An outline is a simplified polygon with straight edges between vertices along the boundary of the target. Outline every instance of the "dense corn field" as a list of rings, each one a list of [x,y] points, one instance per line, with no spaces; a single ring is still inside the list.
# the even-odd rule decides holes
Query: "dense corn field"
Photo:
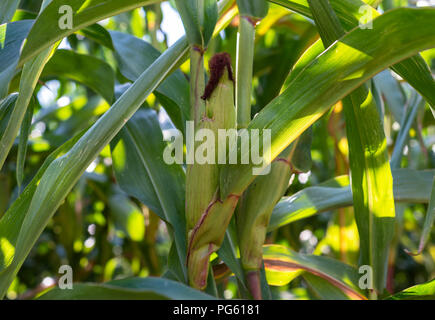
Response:
[[[254,299],[258,300],[327,299],[352,300],[383,299],[435,299],[435,248],[433,223],[435,218],[435,2],[427,0],[123,0],[1,0],[0,5],[0,299]]]

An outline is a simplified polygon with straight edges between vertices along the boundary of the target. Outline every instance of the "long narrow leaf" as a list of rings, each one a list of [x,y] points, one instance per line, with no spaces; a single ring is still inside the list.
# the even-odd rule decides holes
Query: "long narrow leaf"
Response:
[[[333,105],[377,73],[391,65],[427,48],[435,47],[435,34],[428,29],[435,26],[435,9],[399,9],[384,14],[373,21],[373,30],[368,30],[356,28],[330,47],[320,56],[312,62],[295,78],[284,92],[259,113],[247,129],[270,129],[272,138],[271,143],[271,158],[266,164],[272,160],[314,122],[318,119]],[[229,165],[221,172],[221,196],[227,196],[232,193],[240,195],[254,177],[252,173],[253,164],[248,165]],[[260,135],[260,145],[262,150],[262,135]],[[395,50],[385,50],[394,46]]]
[[[0,55],[0,99],[4,98],[7,95],[10,82],[15,73],[15,71],[19,58],[20,50],[24,40],[33,24],[33,20],[23,20],[1,25],[0,26],[0,42],[1,46]]]
[[[350,266],[330,258],[320,256],[299,254],[283,246],[277,245],[267,245],[263,247],[264,260],[268,282],[272,285],[284,285],[288,283],[303,272],[307,272],[320,277],[326,280],[339,289],[351,299],[360,300],[365,300],[366,298],[361,292],[358,286],[359,275],[356,269]]]
[[[175,0],[175,3],[180,14],[186,33],[187,38],[190,44],[201,48],[206,48],[215,28],[218,17],[218,9],[216,0],[204,0],[200,1],[194,0]]]
[[[172,225],[176,242],[181,248],[180,252],[186,252],[186,247],[184,211],[185,173],[179,164],[167,165],[163,159],[165,144],[156,113],[150,109],[137,112],[124,127],[111,143],[112,156],[115,174],[116,178],[122,189],[130,195],[135,197],[150,208],[162,219]],[[181,255],[181,259],[186,258]]]
[[[402,291],[386,299],[388,300],[435,300],[435,278],[429,282],[413,286]]]
[[[396,72],[418,91],[430,104],[435,109],[435,82],[427,65],[424,60],[419,54],[411,58],[405,59],[391,67]],[[362,0],[329,0],[342,25],[347,32],[362,24],[361,20],[368,11],[373,18],[375,18],[381,14],[372,7],[369,11],[359,9],[366,5]],[[281,5],[312,19],[307,0],[268,0]],[[315,57],[323,51],[320,40],[312,48],[318,51],[310,54]],[[372,29],[366,29],[368,32]]]
[[[27,38],[27,42],[22,52],[18,65],[21,66],[35,56],[58,41],[78,30],[109,17],[140,7],[151,4],[160,2],[162,0],[125,0],[121,1],[117,0],[74,0],[68,1],[68,5],[73,9],[73,29],[68,28],[62,29],[58,27],[60,17],[59,8],[65,4],[65,0],[52,0],[38,17],[33,26]]]
[[[131,278],[112,281],[100,284],[88,283],[74,284],[73,290],[64,290],[56,288],[49,291],[37,299],[42,300],[135,300],[213,300],[214,297],[191,288],[177,282],[166,279],[149,277],[147,278]]]
[[[28,254],[49,220],[81,175],[100,152],[113,138],[125,124],[125,123],[143,103],[149,94],[153,92],[187,50],[187,42],[183,38],[158,58],[123,95],[115,103],[108,112],[98,120],[74,146],[66,155],[52,162],[40,180],[23,223],[15,249],[15,255],[10,266],[0,276],[0,296],[2,297]],[[178,243],[177,248],[181,257],[183,256],[182,244]]]
[[[435,218],[435,178],[432,186],[432,190],[428,207],[424,224],[423,228],[423,232],[421,236],[419,245],[417,253],[412,253],[408,251],[407,252],[413,255],[417,255],[422,253],[424,249],[424,248],[428,241],[434,224]]]
[[[20,85],[20,90],[15,107],[11,115],[8,126],[0,139],[0,169],[1,169],[14,142],[17,135],[31,99],[38,80],[46,63],[52,54],[52,48],[48,48],[37,56],[24,65]]]
[[[34,97],[29,106],[24,118],[23,124],[20,131],[19,144],[18,149],[17,166],[16,173],[17,183],[20,193],[21,191],[21,186],[23,181],[24,175],[24,170],[27,151],[28,140],[30,132],[32,121],[33,113],[35,104]]]
[[[10,21],[14,13],[18,7],[20,0],[3,0],[0,4],[0,24]]]
[[[27,212],[36,189],[41,178],[49,166],[54,160],[63,155],[76,143],[83,133],[81,133],[71,139],[50,154],[46,159],[32,180],[16,200],[2,217],[0,221],[0,241],[4,244],[0,251],[0,280],[5,269],[9,266],[12,261],[15,251],[16,242],[24,219]]]
[[[110,34],[115,52],[115,56],[118,62],[120,71],[128,80],[135,81],[146,68],[160,55],[159,51],[146,42],[131,35],[111,30]],[[178,129],[184,131],[185,121],[189,119],[190,102],[189,91],[189,84],[186,78],[180,70],[176,70],[156,89],[155,93],[175,125]]]
[[[357,223],[360,239],[361,264],[372,266],[375,287],[378,292],[382,292],[386,285],[387,266],[389,246],[393,236],[395,212],[393,192],[393,181],[386,147],[387,143],[376,101],[368,85],[364,84],[353,92],[343,100],[347,136],[349,148],[349,155],[351,174],[352,191],[354,200],[355,218]],[[321,35],[322,40],[326,48],[343,35],[344,31],[328,0],[308,0],[314,19]]]
[[[320,185],[306,188],[291,196],[282,198],[280,202],[275,206],[268,229],[270,231],[274,230],[287,224],[307,218],[320,213],[350,206],[353,204],[352,192],[349,183],[349,176],[342,176]],[[395,201],[401,203],[428,203],[431,198],[432,183],[435,171],[431,170],[423,171],[418,171],[407,169],[400,169],[398,170],[393,170],[393,188]]]
[[[411,100],[407,112],[403,115],[402,124],[396,142],[391,159],[391,168],[400,168],[404,148],[407,142],[408,142],[409,132],[415,120],[419,110],[425,105],[425,101],[419,96],[416,93]]]

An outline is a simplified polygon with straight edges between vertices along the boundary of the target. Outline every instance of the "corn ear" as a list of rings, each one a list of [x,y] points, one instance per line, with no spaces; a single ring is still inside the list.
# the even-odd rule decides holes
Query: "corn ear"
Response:
[[[271,170],[268,175],[258,176],[244,193],[236,210],[237,227],[238,231],[241,258],[243,268],[247,271],[260,270],[262,262],[262,247],[264,243],[268,225],[273,208],[285,192],[288,186],[292,172],[291,161],[293,146],[290,146],[281,153],[271,164]]]
[[[190,284],[194,287],[200,289],[205,288],[208,271],[209,258],[210,254],[218,249],[222,243],[226,228],[230,220],[238,199],[230,198],[224,201],[219,200],[219,168],[217,164],[218,155],[215,151],[214,163],[197,164],[196,162],[188,167],[186,189],[186,216],[188,232],[188,271]],[[206,101],[205,113],[201,117],[197,129],[209,129],[214,135],[214,148],[217,152],[218,145],[218,129],[236,129],[236,112],[234,104],[234,85],[229,54],[217,54],[210,61],[211,76],[203,97]]]
[[[274,207],[284,194],[288,186],[292,174],[296,172],[308,172],[312,166],[311,151],[312,130],[310,128],[304,132],[301,136],[282,152],[271,164],[271,169],[268,175],[257,177],[254,181],[243,194],[236,210],[237,228],[242,266],[246,273],[247,282],[252,295],[256,299],[261,299],[260,279],[260,275],[259,271],[262,265],[262,249],[265,239],[269,223]]]
[[[207,284],[206,280],[208,275],[209,258],[211,254],[219,249],[223,241],[226,230],[236,206],[239,198],[238,196],[231,196],[223,201],[216,198],[211,202],[209,207],[203,214],[195,227],[189,232],[188,263],[187,265],[190,285],[193,287],[201,290],[205,288]]]
[[[270,174],[257,177],[244,193],[236,210],[236,218],[239,241],[241,261],[245,273],[248,286],[253,298],[258,300],[262,298],[260,283],[260,271],[262,264],[262,248],[266,238],[267,228],[273,209],[288,187],[292,172],[291,158],[295,150],[295,146],[293,143],[281,153],[271,164]]]

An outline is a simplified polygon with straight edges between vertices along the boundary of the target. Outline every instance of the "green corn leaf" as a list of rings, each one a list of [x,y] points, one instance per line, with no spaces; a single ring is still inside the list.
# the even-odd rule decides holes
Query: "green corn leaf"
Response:
[[[217,252],[219,256],[225,263],[229,268],[235,275],[238,281],[238,286],[241,293],[242,297],[247,297],[249,296],[245,278],[241,262],[239,258],[237,258],[238,242],[234,220],[234,218],[229,225],[227,229],[225,237],[222,243],[221,247]],[[265,276],[264,264],[263,263],[260,272],[260,276],[262,297],[264,300],[268,300],[272,299],[270,289]]]
[[[322,300],[350,300],[350,297],[341,290],[323,278],[314,275],[306,272],[302,274],[303,279],[307,282],[310,289],[314,291],[315,295]]]
[[[160,55],[159,51],[146,42],[131,35],[114,31],[110,31],[110,35],[112,39],[115,52],[115,56],[118,62],[119,68],[123,76],[134,82],[147,67]],[[186,78],[180,70],[176,70],[156,89],[155,93],[159,100],[162,104],[173,122],[178,129],[184,133],[185,121],[189,119],[190,107],[189,84]]]
[[[88,87],[100,95],[110,104],[113,102],[115,78],[114,72],[110,65],[99,59],[89,55],[79,54],[73,51],[60,49],[56,51],[51,59],[46,65],[41,75],[41,78],[48,79],[55,77],[66,78],[80,83]]]
[[[112,158],[116,179],[123,190],[128,194],[138,199],[146,205],[162,219],[171,224],[174,228],[176,242],[185,253],[186,249],[184,210],[184,188],[185,174],[181,166],[176,164],[168,165],[163,160],[165,144],[156,113],[150,109],[140,109],[124,127],[111,143]]]
[[[112,38],[108,30],[107,30],[102,26],[100,24],[96,23],[85,28],[78,30],[77,33],[86,37],[114,51],[114,47],[112,42]]]
[[[66,4],[64,0],[52,0],[38,17],[35,22],[27,38],[27,42],[22,52],[18,65],[21,66],[35,56],[58,41],[80,29],[112,16],[140,7],[151,4],[160,2],[162,0],[126,0],[122,1],[116,0],[72,0],[67,3],[73,10],[73,29],[62,29],[58,27],[59,20],[63,15],[58,13],[61,6]]]
[[[435,178],[434,181],[432,188],[431,197],[429,203],[424,225],[423,229],[423,233],[421,237],[419,248],[419,252],[421,252],[428,241],[429,239],[430,233],[433,227],[435,219]]]
[[[260,272],[260,283],[262,295],[262,299],[265,300],[272,300],[272,294],[271,289],[268,283],[267,284],[266,271],[263,261],[262,266]]]
[[[32,26],[33,22],[32,20],[24,20],[1,25],[0,26],[0,47],[2,48],[0,51],[0,99],[4,98],[8,92],[9,83],[14,76],[19,57],[21,46],[29,31]]]
[[[328,0],[320,0],[318,1],[308,0],[309,7],[322,41],[325,47],[329,47],[333,42],[342,37],[345,33],[343,29],[337,16],[333,10]]]
[[[263,255],[266,271],[267,280],[270,285],[281,286],[289,283],[295,278],[303,273],[310,273],[322,278],[327,281],[335,287],[340,289],[348,298],[358,300],[365,300],[366,298],[361,292],[358,286],[360,276],[357,270],[350,266],[333,259],[327,257],[311,255],[306,255],[295,252],[288,248],[280,245],[267,245],[263,247]]]
[[[313,134],[312,127],[310,127],[294,142],[295,148],[293,154],[291,158],[291,164],[294,170],[298,172],[307,172],[311,170],[312,164],[311,150],[312,144]]]
[[[311,13],[309,9],[308,1],[306,0],[267,0],[270,2],[278,4],[291,10],[301,14],[307,16],[311,17]]]
[[[42,177],[35,192],[23,223],[21,231],[18,237],[15,249],[15,255],[10,266],[0,276],[0,296],[3,297],[14,276],[18,271],[20,267],[49,220],[81,175],[101,151],[114,137],[125,124],[126,120],[130,118],[143,103],[147,97],[161,82],[170,72],[172,68],[187,51],[187,43],[183,38],[158,58],[141,76],[86,133],[67,154],[51,163]],[[184,253],[182,243],[176,245],[181,257]],[[184,263],[184,259],[180,258],[180,263]]]
[[[168,256],[167,263],[167,269],[163,275],[161,276],[163,277],[171,280],[175,280],[182,283],[186,283],[186,272],[184,266],[180,262],[179,254],[178,253],[175,243],[174,241],[171,245]]]
[[[130,195],[138,199],[165,221],[172,222],[176,225],[182,222],[178,216],[183,216],[184,209],[184,186],[185,174],[181,166],[175,164],[168,166],[163,159],[163,153],[166,145],[160,128],[156,112],[151,109],[140,109],[125,126],[111,143],[111,147],[115,176],[122,189]],[[152,140],[146,137],[153,137]]]
[[[418,91],[430,104],[435,109],[435,81],[432,77],[431,73],[423,58],[419,55],[413,57],[394,64],[392,70],[396,72]],[[365,10],[360,11],[360,9],[365,3],[360,0],[330,0],[330,3],[345,30],[349,31],[360,24],[360,19],[364,18]],[[270,1],[281,5],[312,19],[307,0],[272,0]],[[313,58],[320,54],[323,50],[320,39],[312,48],[310,55]],[[371,12],[373,19],[381,15],[373,8],[368,8]],[[371,31],[371,29],[364,29]]]
[[[34,20],[37,16],[38,15],[36,12],[32,12],[25,10],[21,9],[17,9],[19,10],[16,10],[11,20],[13,22],[23,20]]]
[[[3,274],[12,261],[14,255],[16,243],[22,224],[36,189],[41,178],[49,166],[54,160],[63,155],[74,145],[83,134],[83,132],[65,143],[49,155],[32,180],[26,187],[15,202],[14,202],[0,220],[0,228],[1,242],[8,245],[4,246],[0,251],[0,284],[3,284]]]
[[[238,247],[236,241],[235,229],[230,222],[229,228],[228,226],[224,239],[220,248],[217,252],[219,256],[225,263],[235,275],[240,282],[244,285],[246,289],[245,279],[242,266],[240,261],[237,257],[237,249]]]
[[[181,17],[186,33],[187,38],[190,44],[202,48],[206,48],[212,36],[218,19],[218,8],[216,0],[175,0],[176,5]]]
[[[375,8],[383,1],[381,0],[362,0],[366,3],[371,6]]]
[[[271,159],[273,159],[333,105],[377,73],[391,65],[427,48],[435,47],[435,35],[430,32],[425,33],[424,30],[428,30],[428,25],[435,24],[435,9],[399,9],[384,14],[373,21],[373,29],[369,31],[357,28],[353,30],[330,47],[320,56],[313,61],[294,79],[286,90],[261,111],[251,123],[247,129],[270,129],[272,137],[271,146]],[[221,193],[223,197],[232,194],[240,194],[253,179],[252,165],[228,165],[221,171]],[[395,47],[394,52],[384,50],[390,47]],[[412,34],[412,30],[418,30],[418,37]],[[262,140],[260,136],[260,147]]]
[[[237,0],[237,4],[239,9],[240,14],[243,16],[259,19],[260,19],[264,18],[267,14],[268,12],[269,6],[266,0]]]
[[[2,136],[9,122],[10,117],[13,109],[15,105],[18,95],[17,93],[13,93],[0,101],[0,136]]]
[[[33,113],[35,105],[35,98],[33,97],[28,108],[24,117],[23,123],[21,127],[19,139],[18,153],[17,162],[16,176],[19,192],[21,192],[21,186],[23,181],[24,175],[24,170],[26,158],[28,142],[32,121]]]
[[[258,101],[257,103],[260,108],[264,107],[282,91],[286,87],[285,83],[290,71],[294,68],[296,63],[302,55],[306,49],[316,41],[318,37],[317,31],[314,25],[310,23],[306,23],[306,29],[301,36],[295,37],[287,37],[280,47],[280,50],[276,52],[272,52],[268,55],[262,58],[258,53],[256,56],[254,65],[258,67],[260,64],[266,70],[270,70],[269,73],[261,77],[262,81],[261,82],[262,94],[257,97]],[[290,73],[293,75],[294,71]]]
[[[216,298],[186,286],[177,282],[166,279],[158,278],[148,277],[146,278],[132,278],[117,280],[99,284],[95,283],[84,283],[74,284],[73,290],[64,290],[56,288],[42,294],[38,299],[41,300],[92,300],[96,299],[101,300],[212,300]]]
[[[357,223],[360,239],[361,264],[369,265],[373,268],[374,286],[380,294],[385,287],[386,281],[389,246],[393,236],[395,212],[393,192],[393,181],[387,151],[387,143],[383,129],[383,124],[373,94],[365,84],[343,99],[343,103],[349,149],[349,156],[352,181],[352,191],[354,200],[355,218]],[[329,46],[337,39],[344,35],[344,31],[328,0],[308,0],[313,16],[325,47]]]
[[[409,132],[416,119],[419,110],[425,106],[425,102],[418,94],[414,94],[411,98],[409,102],[409,107],[406,109],[401,122],[401,125],[395,145],[391,158],[391,168],[400,168],[401,162],[403,155],[403,151],[408,140],[409,136]]]
[[[45,65],[52,55],[57,46],[56,44],[51,45],[36,55],[25,64],[22,71],[22,78],[20,79],[19,94],[14,108],[10,117],[9,122],[0,140],[0,169],[2,168],[7,157],[12,147],[26,113],[35,88]],[[49,2],[49,0],[42,2],[41,12]],[[11,67],[15,68],[14,62]]]
[[[19,5],[20,0],[3,0],[0,4],[0,24],[2,24],[10,21]]]
[[[349,184],[349,176],[341,176],[316,186],[306,188],[291,196],[283,197],[275,207],[272,214],[268,230],[271,231],[290,223],[304,219],[320,213],[346,207],[353,205],[352,193]],[[393,188],[395,201],[401,203],[428,203],[431,198],[432,183],[435,171],[431,170],[421,171],[406,169],[392,170],[393,178]]]
[[[373,78],[376,86],[384,98],[387,106],[390,110],[394,117],[396,121],[400,123],[403,118],[404,107],[406,104],[406,96],[404,91],[402,87],[398,81],[392,76],[390,70],[384,70]]]
[[[426,283],[421,284],[413,286],[402,291],[387,298],[387,300],[435,300],[435,279],[433,279]]]
[[[423,232],[420,239],[420,243],[419,244],[417,253],[412,253],[407,250],[406,251],[410,254],[414,255],[418,255],[422,253],[428,241],[434,224],[435,218],[435,177],[433,182],[432,189],[425,220],[423,228]]]
[[[54,47],[47,49],[24,65],[20,82],[20,91],[14,108],[10,117],[8,125],[5,130],[5,131],[0,139],[0,169],[1,169],[13,144],[18,133],[27,110],[35,88],[44,67],[51,55]]]
[[[6,291],[25,258],[53,213],[66,196],[81,175],[93,160],[110,141],[145,100],[148,95],[165,79],[184,58],[188,50],[188,43],[183,37],[154,62],[116,103],[112,107],[74,146],[67,154],[51,163],[47,162],[47,167],[33,186],[32,192],[24,192],[12,205],[8,211],[1,221],[4,225],[1,229],[0,235],[6,235],[6,239],[15,238],[9,241],[8,252],[9,259],[7,264],[2,263],[2,270],[0,276],[0,297],[3,297]],[[179,265],[184,265],[185,259],[179,257],[186,254],[177,243]],[[15,212],[20,212],[20,220],[11,219]],[[226,19],[231,19],[232,16],[227,16],[222,22],[224,27]],[[20,229],[26,231],[18,235]]]
[[[342,176],[333,179],[323,184],[316,186],[305,188],[291,196],[283,197],[278,204],[274,208],[268,228],[268,232],[293,222],[313,216],[313,215],[343,207],[349,206],[353,205],[352,194],[349,184],[349,180],[348,176]]]

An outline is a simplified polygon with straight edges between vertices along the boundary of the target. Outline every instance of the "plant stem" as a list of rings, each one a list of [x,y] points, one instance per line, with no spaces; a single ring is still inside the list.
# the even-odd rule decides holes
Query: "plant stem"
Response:
[[[236,103],[238,128],[246,128],[251,120],[251,100],[253,68],[255,33],[255,20],[250,17],[241,16],[240,20],[237,49],[236,80]]]
[[[250,292],[255,300],[262,300],[261,284],[260,277],[260,272],[257,270],[253,271],[248,271],[246,274],[247,284]]]
[[[196,127],[205,112],[205,101],[200,98],[204,92],[205,86],[205,79],[204,56],[204,50],[197,46],[192,46],[190,55],[191,57],[191,62],[190,66],[191,72],[190,85],[191,107],[191,113],[190,117],[194,122]]]

